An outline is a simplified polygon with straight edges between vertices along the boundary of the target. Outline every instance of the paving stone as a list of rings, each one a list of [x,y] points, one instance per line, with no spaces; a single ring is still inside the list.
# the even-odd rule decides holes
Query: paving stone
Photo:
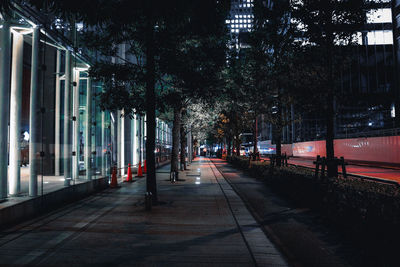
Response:
[[[140,179],[134,183],[124,183],[120,189],[107,189],[89,200],[83,200],[72,205],[55,213],[14,228],[13,232],[0,232],[0,265],[25,264],[47,266],[180,266],[270,266],[286,266],[286,262],[260,228],[240,198],[211,163],[207,160],[197,160],[190,166],[191,170],[185,173],[185,180],[172,184],[168,181],[169,171],[158,172],[158,198],[165,204],[153,207],[152,212],[145,212],[143,204],[146,179]]]

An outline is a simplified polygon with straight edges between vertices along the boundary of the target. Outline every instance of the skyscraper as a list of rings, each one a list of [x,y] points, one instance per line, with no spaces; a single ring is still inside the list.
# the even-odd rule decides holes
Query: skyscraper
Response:
[[[243,43],[242,39],[246,39],[245,38],[246,33],[250,32],[253,24],[254,15],[253,14],[253,6],[254,8],[253,0],[232,0],[230,14],[230,18],[226,20],[227,25],[232,37],[233,45],[238,49]]]

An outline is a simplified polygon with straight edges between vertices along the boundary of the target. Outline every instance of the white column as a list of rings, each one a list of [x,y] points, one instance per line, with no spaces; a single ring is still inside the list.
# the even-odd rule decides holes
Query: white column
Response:
[[[64,185],[67,186],[70,184],[71,174],[71,160],[72,150],[71,143],[70,126],[71,124],[70,107],[71,81],[71,55],[68,49],[65,54],[65,70],[64,103],[64,129],[63,144],[64,148],[63,153],[63,160],[64,178],[65,180]]]
[[[9,23],[8,21],[3,21],[3,27],[0,31],[0,109],[1,113],[0,120],[0,200],[7,197],[7,188],[8,166],[8,130],[9,108],[10,72],[10,53],[11,39]]]
[[[30,103],[30,128],[29,135],[30,133],[29,152],[29,166],[30,170],[29,191],[29,196],[35,197],[38,193],[37,179],[38,171],[39,158],[40,130],[40,88],[38,83],[39,69],[39,44],[40,34],[39,27],[33,27],[32,42],[31,82]]]
[[[134,115],[134,117],[132,121],[132,144],[133,148],[132,151],[132,164],[135,165],[138,163],[138,153],[137,151],[138,147],[137,130],[137,115]]]
[[[121,171],[121,175],[123,176],[125,172],[124,168],[125,164],[125,117],[121,117],[120,120],[120,134],[121,138],[120,147],[121,158],[120,156],[121,161],[120,165]]]
[[[116,146],[117,150],[116,149],[117,155],[117,167],[120,171],[122,166],[122,156],[121,147],[122,149],[121,140],[121,126],[122,122],[121,117],[121,111],[117,111],[117,118],[115,118],[115,119],[117,123],[117,136],[116,140],[117,142]],[[118,171],[117,174],[121,173],[122,172]]]
[[[79,123],[80,125],[79,106],[79,95],[80,97],[79,90],[79,78],[80,72],[76,70],[74,70],[73,75],[74,75],[73,100],[73,114],[74,118],[73,123],[73,152],[72,161],[73,159],[72,166],[72,178],[75,180],[79,178],[79,160],[80,154],[79,156],[80,140],[80,130]]]
[[[106,142],[105,137],[106,139],[105,119],[106,121],[105,111],[102,111],[101,114],[101,175],[104,176],[106,175],[106,156],[107,158],[106,149]]]
[[[142,117],[140,114],[137,118],[137,146],[138,152],[137,157],[138,155],[137,165],[142,159],[142,149],[141,151],[142,145]]]
[[[9,170],[9,195],[18,195],[20,192],[20,180],[21,150],[21,119],[22,97],[22,85],[23,63],[23,35],[13,31],[12,65],[11,82],[10,113],[10,147]]]
[[[87,86],[86,107],[86,119],[85,140],[85,158],[86,178],[87,180],[91,180],[92,176],[91,169],[91,152],[92,148],[91,144],[92,138],[92,130],[91,132],[92,124],[92,91],[91,80],[89,77],[87,80]]]
[[[61,101],[60,82],[61,60],[61,51],[57,49],[56,64],[56,74],[55,95],[55,175],[60,177],[61,173],[60,169],[61,157],[61,147],[60,132],[61,126],[60,128],[61,122]]]
[[[143,165],[144,152],[144,148],[143,150],[144,144],[144,134],[143,130],[144,126],[144,117],[141,115],[139,119],[139,153],[139,159]]]
[[[146,113],[143,117],[142,127],[143,131],[142,140],[142,164],[144,164],[144,161],[146,158],[144,154],[144,153],[146,150],[146,145],[145,140],[147,140],[147,126],[146,128],[147,122],[146,123],[147,119]]]

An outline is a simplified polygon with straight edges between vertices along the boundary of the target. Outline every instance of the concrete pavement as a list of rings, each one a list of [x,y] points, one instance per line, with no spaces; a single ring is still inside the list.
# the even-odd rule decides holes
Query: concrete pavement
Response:
[[[196,160],[179,178],[186,180],[172,184],[168,181],[169,173],[169,166],[159,169],[157,174],[159,200],[163,203],[153,207],[152,212],[145,212],[144,207],[145,177],[134,183],[125,183],[119,189],[108,189],[76,203],[31,221],[23,223],[0,233],[0,266],[35,265],[48,266],[206,266],[287,266],[285,259],[265,235],[242,201],[225,180],[213,164],[206,160]]]
[[[224,160],[213,158],[212,161],[224,177],[244,201],[264,230],[276,243],[289,259],[292,266],[323,267],[339,267],[350,266],[349,262],[354,258],[358,251],[354,249],[351,245],[347,245],[340,233],[321,223],[323,221],[319,214],[308,208],[288,200],[274,192],[263,180],[257,179],[250,176],[244,172],[235,168]]]

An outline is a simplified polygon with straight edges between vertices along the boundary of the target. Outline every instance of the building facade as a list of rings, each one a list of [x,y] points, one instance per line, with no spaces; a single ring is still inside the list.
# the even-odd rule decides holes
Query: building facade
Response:
[[[96,58],[79,43],[77,37],[83,26],[82,24],[69,25],[56,18],[45,17],[28,6],[21,6],[14,4],[10,13],[0,13],[0,200],[10,197],[29,195],[35,197],[57,188],[98,178],[110,176],[111,166],[118,165],[123,175],[128,164],[137,165],[145,159],[146,126],[145,116],[137,115],[131,119],[121,116],[123,111],[113,113],[101,110],[98,96],[102,91],[102,84],[94,81],[88,74],[88,70]],[[168,153],[171,143],[171,128],[165,121],[157,120],[157,142],[159,146],[158,161],[165,160],[169,157]]]

